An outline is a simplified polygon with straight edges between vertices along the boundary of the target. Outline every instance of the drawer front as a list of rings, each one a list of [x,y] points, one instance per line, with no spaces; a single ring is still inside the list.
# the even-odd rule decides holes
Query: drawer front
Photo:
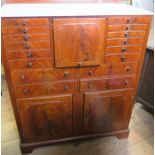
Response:
[[[8,19],[2,19],[2,26],[5,27],[20,26],[31,26],[42,25],[46,25],[50,24],[48,22],[48,18],[10,18]]]
[[[47,26],[40,26],[34,27],[36,26],[32,27],[28,26],[26,27],[23,26],[19,27],[9,27],[11,28],[7,27],[3,27],[2,30],[2,34],[23,34],[38,33],[49,33],[49,27]]]
[[[139,62],[141,55],[142,54],[122,54],[120,55],[106,55],[105,58],[104,62],[107,63],[112,63],[127,62],[134,62],[132,61],[137,62]]]
[[[99,67],[95,67],[81,68],[80,71],[80,78],[94,78],[108,76],[115,75],[136,74],[137,68],[137,63],[131,63],[125,62],[127,63],[118,63],[110,65],[104,65]]]
[[[127,30],[125,31],[130,30],[146,30],[147,26],[146,24],[133,25],[129,25],[125,24],[123,25],[109,25],[108,27],[108,31],[124,31]]]
[[[40,41],[36,42],[27,42],[25,43],[21,42],[14,44],[7,44],[5,45],[5,49],[8,51],[23,50],[39,49],[50,49],[50,41],[43,41],[45,42],[42,41],[38,42]]]
[[[117,32],[113,31],[115,32],[108,32],[108,36],[106,37],[111,38],[123,38],[138,37],[144,37],[145,35],[145,31],[121,31]]]
[[[132,46],[134,45],[130,46],[125,46],[121,47],[123,46],[119,47],[106,47],[106,53],[110,54],[114,54],[129,53],[142,52],[143,46],[138,46],[140,45],[136,46],[138,45],[134,46],[136,45]]]
[[[77,69],[45,69],[43,70],[39,69],[37,70],[26,70],[18,71],[14,71],[11,73],[12,81],[15,84],[27,84],[41,82],[49,82],[68,80],[76,79],[77,81],[78,77]]]
[[[131,38],[133,39],[107,39],[107,41],[106,45],[109,46],[116,46],[131,45],[142,45],[144,43],[144,39],[142,38],[133,38],[135,39]]]
[[[25,34],[11,35],[5,35],[3,38],[3,39],[6,45],[7,44],[20,42],[24,41],[22,42],[31,41],[33,42],[34,40],[34,42],[37,41],[49,41],[50,39],[50,38],[49,34],[45,33],[41,33],[43,34]]]
[[[33,60],[35,59],[31,60],[9,60],[8,62],[10,69],[11,70],[15,70],[26,69],[41,68],[49,68],[53,67],[53,60],[50,58],[46,59],[37,59]]]
[[[48,58],[52,56],[51,52],[48,50],[34,50],[36,51],[30,50],[32,51],[26,51],[12,52],[8,52],[6,53],[7,57],[8,60],[21,59],[28,59],[43,58]]]
[[[136,77],[130,77],[116,78],[112,77],[114,78],[101,79],[83,80],[80,81],[80,87],[81,91],[85,91],[83,92],[90,91],[103,90],[107,91],[106,90],[124,89],[129,88],[133,88],[135,87]]]
[[[134,16],[127,16],[125,17],[109,17],[108,21],[110,25],[111,24],[134,24],[138,23],[145,24],[143,23],[147,24],[149,22],[149,18],[146,16],[141,17],[139,16],[140,17]]]
[[[16,86],[14,87],[15,95],[17,99],[22,98],[38,97],[45,96],[49,96],[54,94],[65,93],[72,93],[70,94],[77,92],[78,90],[78,83],[75,79],[73,82],[73,80],[71,81],[61,82],[57,82],[53,83],[45,82],[40,84],[36,84],[22,85]]]

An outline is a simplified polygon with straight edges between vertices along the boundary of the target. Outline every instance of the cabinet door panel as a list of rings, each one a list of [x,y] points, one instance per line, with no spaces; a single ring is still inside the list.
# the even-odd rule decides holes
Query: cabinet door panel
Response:
[[[63,96],[57,96],[46,98],[35,98],[31,99],[17,100],[18,107],[20,119],[24,134],[24,140],[27,142],[39,141],[44,140],[62,138],[67,137],[72,135],[72,95],[65,95]]]
[[[104,43],[104,35],[105,19],[103,18],[83,18],[57,19],[55,18],[53,22],[54,26],[54,31],[55,51],[55,59],[56,67],[81,66],[98,65],[101,63],[102,59]]]
[[[127,128],[129,119],[129,112],[131,104],[133,103],[132,98],[132,93],[129,91],[119,91],[115,92],[103,92],[87,93],[85,94],[84,111],[84,133],[87,134],[96,133],[105,132],[123,129]]]

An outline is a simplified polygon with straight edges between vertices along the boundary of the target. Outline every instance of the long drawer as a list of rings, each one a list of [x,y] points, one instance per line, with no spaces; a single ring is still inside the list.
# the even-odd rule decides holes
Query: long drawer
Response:
[[[107,76],[113,76],[129,74],[136,74],[137,68],[138,67],[137,63],[132,63],[127,62],[123,63],[119,63],[107,65],[106,64],[101,66],[92,67],[82,68],[80,70],[80,78],[83,79],[88,78],[86,79],[91,78],[95,78]]]
[[[2,26],[5,27],[20,26],[31,26],[42,25],[46,25],[50,24],[48,22],[48,18],[11,18],[7,19],[3,19],[2,22]]]
[[[124,38],[122,39],[118,38],[120,39],[107,39],[106,44],[106,46],[116,46],[131,45],[143,45],[144,41],[144,38],[126,38],[128,39]]]
[[[39,84],[33,84],[23,85],[19,85],[14,87],[15,95],[17,99],[23,98],[38,97],[45,96],[49,96],[54,94],[65,93],[74,93],[78,91],[78,82],[75,80],[71,80],[73,81],[69,80],[71,81],[59,82],[61,81],[53,83],[48,82],[44,82]]]
[[[120,46],[114,47],[116,46],[111,47],[113,46],[109,47],[106,47],[105,52],[109,54],[114,54],[129,53],[142,52],[143,46],[138,45],[134,46],[136,45],[131,45],[129,46]]]
[[[38,59],[24,60],[26,59],[20,60],[9,60],[8,62],[10,70],[14,70],[27,69],[42,68],[49,68],[53,67],[53,60],[50,58],[46,58],[48,59]]]
[[[88,79],[84,79],[80,80],[80,90],[83,91],[89,91],[104,90],[106,91],[107,90],[124,89],[130,88],[134,88],[135,86],[136,81],[136,77],[134,76],[132,77],[122,77],[104,78]]]
[[[14,52],[8,52],[6,53],[7,57],[8,60],[12,60],[23,59],[27,59],[31,60],[29,59],[42,58],[48,58],[52,56],[52,54],[50,50],[27,50],[29,51],[25,50],[23,51],[22,49],[22,51]]]
[[[78,73],[77,69],[43,69],[36,69],[34,70],[29,70],[13,71],[11,74],[13,84],[26,84],[42,82],[53,82],[57,81],[78,79]]]
[[[109,55],[111,54],[105,55],[104,62],[105,63],[112,63],[127,62],[139,62],[140,58],[141,58],[141,54],[139,53],[130,54],[132,53],[128,54],[124,54],[112,55],[113,54]]]

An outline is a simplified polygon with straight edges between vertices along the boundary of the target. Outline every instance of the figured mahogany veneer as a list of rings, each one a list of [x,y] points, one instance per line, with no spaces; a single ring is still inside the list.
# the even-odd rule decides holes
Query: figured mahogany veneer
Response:
[[[104,136],[116,136],[120,138],[128,137],[129,131],[128,127],[137,87],[145,53],[145,49],[151,20],[151,16],[101,16],[99,17],[66,17],[22,18],[2,18],[2,42],[3,46],[2,53],[3,62],[10,94],[21,139],[21,149],[23,153],[30,153],[34,148],[50,144],[77,139]]]

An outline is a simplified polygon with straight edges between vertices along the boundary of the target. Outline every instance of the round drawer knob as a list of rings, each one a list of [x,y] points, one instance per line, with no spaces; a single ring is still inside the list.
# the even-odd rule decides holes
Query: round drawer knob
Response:
[[[27,53],[27,57],[30,58],[34,57],[33,56],[32,53],[28,52],[30,53]]]
[[[124,82],[125,85],[128,85],[129,83],[128,79],[127,81],[126,79]]]
[[[29,91],[28,89],[24,89],[23,92],[24,95],[26,95],[30,92]]]
[[[130,18],[131,19],[127,19],[127,23],[130,23],[134,20]]]
[[[127,50],[127,48],[122,48],[122,52],[126,52]]]
[[[81,67],[82,66],[82,62],[78,62],[78,67]]]
[[[125,32],[124,37],[128,37],[129,36],[127,32],[126,34]]]
[[[129,29],[128,25],[125,29],[125,30],[129,30]]]
[[[123,44],[125,45],[129,42],[126,40],[122,42],[124,43]]]
[[[126,67],[126,71],[129,72],[131,69],[131,67]]]
[[[29,49],[30,47],[31,46],[27,45],[26,44],[25,49]]]
[[[24,36],[24,40],[27,41],[29,40],[29,36]]]
[[[27,33],[27,30],[25,28],[23,32],[26,33]]]
[[[24,21],[23,24],[25,27],[27,25],[27,21]]]
[[[121,55],[121,60],[123,63],[126,59],[124,55],[122,57]]]
[[[28,68],[32,68],[32,62],[29,62],[28,64]]]
[[[26,76],[25,78],[25,75],[21,75],[21,80],[25,80]]]
[[[65,91],[69,90],[69,86],[65,86],[64,89]]]
[[[92,76],[93,72],[91,71],[89,71],[88,74],[90,76]]]
[[[65,78],[68,78],[69,76],[69,72],[65,72],[64,75]]]
[[[92,89],[92,84],[89,83],[88,85],[88,89]]]

